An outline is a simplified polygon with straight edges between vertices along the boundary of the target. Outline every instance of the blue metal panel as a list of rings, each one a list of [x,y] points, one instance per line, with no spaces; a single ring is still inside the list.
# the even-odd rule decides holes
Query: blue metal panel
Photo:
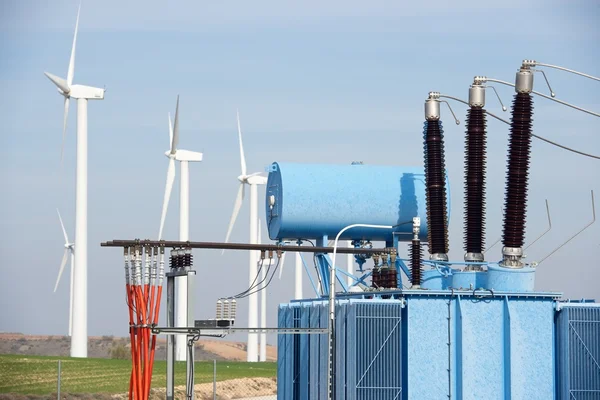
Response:
[[[408,326],[407,333],[408,337],[406,350],[408,374],[405,386],[407,392],[407,399],[447,399],[450,385],[449,378],[449,347],[448,343],[449,309],[447,305],[447,299],[442,298],[410,297],[407,305],[408,315],[407,322]]]
[[[303,387],[308,387],[308,378],[310,365],[305,361],[308,361],[308,345],[309,335],[294,335],[294,339],[297,344],[295,348],[296,354],[294,358],[296,363],[295,366],[296,368],[294,394],[299,397]],[[309,314],[302,309],[302,308],[307,306],[303,305],[294,308],[297,316],[298,326],[302,328],[307,328],[310,326],[309,321]]]
[[[402,335],[401,314],[402,306],[400,302],[388,300],[373,301],[359,300],[341,300],[336,307],[337,348],[336,361],[336,399],[400,399],[402,391]],[[308,342],[307,351],[301,344],[296,352],[288,346],[279,353],[279,363],[286,366],[299,364],[289,359],[299,360],[300,376],[296,391],[285,390],[286,399],[327,399],[328,335],[310,335],[281,335],[295,337],[301,343]],[[301,327],[307,320],[310,327],[327,327],[328,317],[328,309],[327,302],[322,301],[295,302],[293,308],[300,312]],[[279,382],[282,388],[290,387],[286,382]],[[302,379],[307,370],[308,379]]]
[[[290,399],[293,395],[293,369],[294,357],[287,357],[282,355],[294,354],[294,339],[293,335],[278,335],[278,360],[282,361],[278,363],[277,376],[278,384],[278,388],[277,392],[278,396],[278,400]],[[283,328],[288,328],[293,327],[293,313],[294,305],[284,305],[279,306],[278,321],[279,326]]]
[[[334,237],[345,226],[356,223],[394,225],[412,221],[413,217],[420,216],[422,221],[421,230],[421,240],[427,240],[427,219],[425,205],[425,189],[423,177],[424,171],[422,167],[410,167],[363,165],[335,165],[313,164],[273,163],[270,168],[266,191],[266,212],[270,239],[297,238],[315,239],[324,236]],[[364,228],[353,228],[340,238],[347,240],[354,239],[366,239],[392,241],[392,231]],[[401,232],[400,240],[412,240],[412,223],[407,223],[397,227],[394,232]],[[273,195],[275,199],[274,208],[270,208],[269,197]]]
[[[327,376],[329,353],[329,343],[327,335],[319,335],[320,344],[319,361],[319,395],[318,399],[324,400],[328,400],[328,381]],[[320,314],[319,319],[320,323],[320,327],[328,327],[328,308],[326,303],[321,302],[318,307]]]
[[[318,399],[319,395],[319,356],[321,335],[310,335],[308,338],[310,346],[309,347],[309,357],[308,364],[310,364],[309,387],[307,388],[306,397],[303,396],[299,399]],[[310,327],[316,328],[321,327],[320,320],[320,314],[319,312],[320,308],[315,302],[314,304],[308,303],[307,308],[302,310],[309,313]]]
[[[510,377],[512,399],[552,399],[554,394],[554,375],[553,370],[554,356],[553,352],[554,330],[554,302],[549,301],[524,300],[517,298],[509,301],[510,313],[510,350],[511,354]]]
[[[557,359],[556,369],[557,377],[557,399],[571,400],[572,399],[583,400],[600,399],[600,304],[583,304],[571,304],[563,305],[558,312],[556,329]]]
[[[402,399],[402,307],[400,302],[382,300],[380,301],[363,302],[349,305],[356,309],[355,318],[348,324],[348,328],[356,332],[356,342],[346,344],[356,355],[355,379],[347,384],[356,386],[356,399]]]

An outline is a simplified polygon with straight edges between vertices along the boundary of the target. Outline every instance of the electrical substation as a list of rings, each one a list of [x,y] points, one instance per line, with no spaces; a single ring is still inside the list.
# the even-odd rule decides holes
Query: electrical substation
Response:
[[[600,304],[590,300],[565,300],[560,290],[545,292],[535,290],[536,263],[525,259],[528,185],[532,140],[537,138],[555,144],[534,132],[534,96],[538,96],[600,118],[599,114],[556,99],[544,74],[551,96],[533,90],[534,74],[542,67],[559,69],[595,80],[599,78],[568,69],[525,59],[516,72],[514,83],[477,75],[468,89],[468,101],[431,91],[426,98],[423,134],[423,166],[340,165],[273,162],[269,168],[265,197],[266,227],[272,244],[224,243],[133,239],[105,241],[102,246],[123,248],[129,306],[133,362],[130,398],[148,399],[156,334],[167,334],[167,400],[174,396],[174,334],[187,334],[189,350],[200,336],[223,337],[232,332],[278,332],[277,398],[281,400],[302,399],[566,399],[600,399]],[[191,309],[195,292],[192,250],[197,248],[248,251],[257,254],[259,271],[272,260],[278,265],[284,253],[303,253],[302,263],[316,296],[295,300],[278,306],[278,327],[236,326],[236,297],[218,299],[216,318],[197,319],[209,311]],[[467,104],[464,168],[464,260],[449,260],[450,184],[460,178],[447,175],[446,161],[441,106],[448,98]],[[509,124],[501,254],[486,251],[485,243],[487,126],[488,115]],[[490,82],[515,87],[510,121],[505,121],[484,109]],[[177,276],[186,276],[188,319],[194,325],[176,328],[174,317]],[[157,326],[163,277],[167,280],[167,327]],[[339,254],[353,254],[355,265],[353,272],[337,267]],[[193,351],[188,352],[188,398],[193,398]],[[595,222],[594,194],[592,190],[591,221],[548,257]],[[558,145],[583,156],[598,157]],[[256,291],[259,285],[251,285],[247,292]],[[340,246],[351,240],[352,247]]]

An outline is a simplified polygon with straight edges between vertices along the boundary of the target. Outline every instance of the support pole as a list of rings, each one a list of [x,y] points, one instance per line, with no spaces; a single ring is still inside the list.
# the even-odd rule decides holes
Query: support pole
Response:
[[[303,265],[301,255],[300,253],[295,253],[295,286],[294,299],[298,300],[303,298],[302,282],[303,280]]]
[[[353,254],[347,254],[347,271],[349,275],[353,275],[354,273],[354,266],[355,258]],[[350,276],[347,276],[347,285],[350,286],[354,283],[354,279]],[[353,248],[352,241],[348,241],[348,248]]]
[[[57,381],[57,400],[60,400],[61,396],[61,360],[58,360],[58,364]]]
[[[193,297],[195,281],[196,271],[194,270],[187,271],[186,279],[187,285],[185,289],[187,296],[187,321],[194,321],[193,304]],[[188,394],[190,399],[195,399],[194,392],[194,367],[195,349],[194,342],[192,339],[191,350],[187,355],[186,370],[186,381],[187,385],[190,389]],[[193,338],[190,336],[186,336],[188,340]],[[188,323],[186,326],[190,326]]]
[[[175,376],[174,372],[175,350],[175,335],[169,334],[167,337],[167,344],[166,381],[166,400],[174,400],[174,384]],[[167,273],[167,327],[175,327],[174,308],[174,283],[175,277]]]
[[[266,304],[267,300],[266,277],[266,270],[267,270],[264,266],[261,269],[261,274],[260,281],[263,282],[261,286],[262,288],[261,293],[261,307],[260,324],[260,328],[266,328]],[[259,358],[259,361],[264,362],[266,361],[266,332],[261,332],[260,335]],[[269,257],[269,266],[270,268],[273,260]]]
[[[258,196],[256,184],[250,184],[250,244],[257,244],[257,230]],[[258,303],[258,293],[253,289],[253,293],[248,296],[248,326],[251,328],[258,328],[258,323],[257,309]],[[258,334],[249,332],[247,342],[247,362],[258,362]],[[251,286],[257,275],[257,251],[249,251],[249,286]]]
[[[213,400],[217,400],[217,387],[216,383],[217,375],[217,367],[216,360],[213,360]]]
[[[179,241],[189,241],[189,163],[186,161],[180,161],[180,224]],[[185,327],[189,326],[190,320],[187,319],[188,293],[186,293],[187,286],[187,276],[180,276],[175,278],[176,282],[175,289],[176,302],[175,303],[175,318],[177,327]],[[187,339],[185,335],[178,335],[176,338],[176,350],[175,355],[177,361],[185,361],[187,353]]]
[[[76,173],[76,210],[75,233],[75,241],[77,248],[75,252],[75,264],[73,274],[74,285],[73,290],[73,321],[70,353],[72,357],[87,358],[87,352],[87,237],[87,157],[88,153],[87,134],[87,99],[77,99],[77,150]]]

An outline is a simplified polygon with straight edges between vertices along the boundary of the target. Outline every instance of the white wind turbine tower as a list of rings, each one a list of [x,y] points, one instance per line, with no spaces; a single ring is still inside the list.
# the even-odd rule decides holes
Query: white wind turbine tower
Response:
[[[263,265],[261,269],[261,273],[260,280],[261,284],[259,288],[261,295],[260,328],[265,330],[266,326],[266,314],[267,292],[266,271],[270,270],[272,262],[272,258],[266,258],[267,265]],[[266,335],[265,331],[260,333],[259,354],[259,361],[264,362],[266,361]],[[258,224],[258,243],[262,243],[261,227],[260,218]],[[260,264],[260,261],[257,261],[257,264]]]
[[[246,162],[244,154],[240,121],[238,111],[237,115],[238,135],[240,147],[241,169],[241,173],[238,177],[240,184],[226,236],[225,242],[228,242],[230,235],[243,201],[245,194],[245,185],[250,185],[250,244],[257,244],[258,200],[257,185],[265,185],[267,182],[267,178],[259,175],[260,173],[247,174]],[[248,324],[248,328],[257,328],[258,322],[258,308],[257,293],[253,293],[248,296],[249,301]],[[247,361],[253,362],[258,361],[258,338],[256,333],[248,333],[247,350]],[[257,274],[257,266],[258,256],[257,251],[249,251],[249,286],[251,286]]]
[[[294,299],[298,300],[303,298],[302,288],[303,282],[302,284],[303,274],[303,263],[300,252],[295,252],[295,268]],[[279,279],[281,280],[284,265],[285,257],[285,252],[281,260],[281,264],[279,270]],[[297,245],[297,243],[291,243],[291,245]]]
[[[55,294],[66,264],[70,255],[71,260],[70,267],[70,292],[69,303],[70,301],[69,310],[69,324],[68,335],[71,336],[72,334],[73,308],[73,282],[74,260],[74,243],[69,242],[69,241],[62,219],[58,210],[57,211],[62,230],[65,242],[64,247],[64,251],[56,283],[54,289]]]
[[[180,226],[179,241],[189,241],[189,162],[200,162],[203,158],[203,153],[185,150],[177,149],[179,138],[179,116],[178,112],[179,104],[179,95],[177,100],[174,126],[172,126],[170,115],[169,117],[170,150],[166,151],[165,154],[169,160],[159,233],[159,240],[161,240],[170,197],[175,177],[175,161],[180,161]],[[192,322],[187,320],[187,277],[177,277],[175,309],[175,321],[176,327],[186,327]],[[186,347],[186,335],[176,335],[175,356],[177,361],[185,361],[187,356]]]
[[[64,142],[66,131],[70,98],[77,99],[77,136],[76,187],[76,205],[75,242],[77,246],[73,276],[73,317],[70,356],[75,357],[87,357],[87,151],[87,112],[88,100],[103,100],[105,89],[81,85],[72,84],[74,73],[75,52],[79,18],[80,4],[75,27],[75,31],[69,65],[66,80],[47,72],[44,73],[57,87],[59,92],[64,98],[63,141],[61,151],[61,163],[64,150]]]

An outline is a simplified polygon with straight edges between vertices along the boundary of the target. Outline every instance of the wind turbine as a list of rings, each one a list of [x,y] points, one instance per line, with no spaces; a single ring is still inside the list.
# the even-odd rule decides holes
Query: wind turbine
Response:
[[[73,306],[73,282],[74,260],[74,243],[69,242],[69,241],[62,219],[57,208],[57,211],[63,234],[65,241],[64,248],[65,248],[58,275],[54,290],[55,294],[59,284],[64,268],[70,255],[71,260],[70,277],[70,295],[69,299],[70,303],[69,308],[69,326],[68,335],[71,336],[72,334]]]
[[[172,124],[170,114],[168,115],[169,125],[169,141],[170,149],[164,153],[169,160],[165,190],[159,232],[159,240],[161,240],[170,197],[175,177],[175,161],[179,161],[181,173],[180,180],[180,224],[179,241],[189,241],[189,162],[200,162],[203,158],[203,154],[199,152],[190,151],[177,148],[179,139],[179,95],[177,98],[174,127]],[[187,320],[187,311],[188,307],[187,302],[188,295],[187,290],[187,276],[176,277],[177,282],[176,289],[175,313],[176,327],[186,327],[192,322]],[[185,335],[176,335],[175,353],[177,362],[186,360],[187,354],[186,349],[187,344]]]
[[[260,173],[247,174],[246,162],[243,147],[241,127],[238,110],[237,115],[238,136],[240,148],[241,170],[241,174],[237,178],[240,183],[225,241],[228,242],[230,235],[243,201],[245,194],[245,185],[250,185],[250,244],[257,244],[258,200],[258,194],[257,189],[258,185],[265,185],[267,182],[267,178],[259,175]],[[249,300],[248,324],[250,328],[256,328],[258,321],[258,310],[257,293],[253,293],[248,296]],[[258,338],[256,333],[248,333],[247,350],[247,361],[254,362],[258,360]],[[249,286],[251,286],[257,274],[257,266],[258,256],[257,251],[249,251]]]
[[[259,289],[261,294],[260,329],[266,329],[266,312],[267,308],[266,305],[267,301],[266,278],[267,280],[266,272],[269,271],[272,264],[272,258],[268,258],[267,263],[269,265],[263,265],[261,269],[261,274],[260,278],[261,286]],[[259,353],[259,361],[264,362],[266,361],[266,333],[262,330],[260,334]],[[259,218],[258,225],[258,243],[262,243],[261,226]]]
[[[77,150],[76,173],[76,200],[75,241],[78,246],[74,256],[73,285],[73,317],[70,356],[87,358],[87,151],[87,114],[88,100],[103,100],[105,89],[73,84],[76,42],[81,4],[80,4],[77,16],[70,60],[66,80],[47,72],[44,73],[57,87],[58,91],[64,98],[63,137],[61,151],[61,164],[63,157],[70,98],[77,99]]]

